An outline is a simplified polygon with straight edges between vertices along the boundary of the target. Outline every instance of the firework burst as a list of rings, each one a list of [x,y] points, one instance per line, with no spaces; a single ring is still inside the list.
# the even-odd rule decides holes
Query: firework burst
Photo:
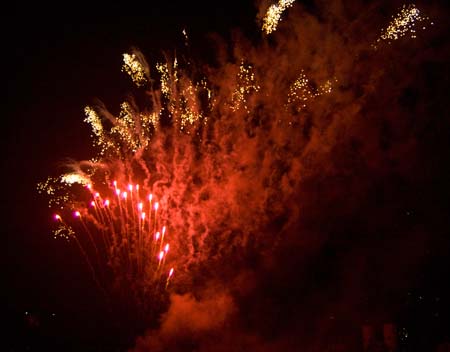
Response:
[[[54,236],[77,242],[96,281],[106,293],[113,287],[120,287],[133,293],[138,303],[144,305],[153,298],[173,288],[184,290],[192,284],[196,273],[214,271],[214,263],[223,263],[249,248],[259,252],[270,251],[282,238],[283,231],[298,220],[301,205],[291,202],[297,197],[304,179],[319,174],[321,169],[310,163],[314,156],[330,153],[342,122],[331,119],[330,107],[342,109],[341,115],[356,116],[359,110],[352,96],[336,85],[349,85],[349,67],[359,67],[358,55],[342,52],[342,61],[351,62],[344,68],[332,47],[326,47],[317,60],[318,44],[314,38],[301,38],[302,44],[312,46],[301,56],[298,52],[298,45],[276,50],[260,48],[236,50],[230,63],[203,73],[191,72],[194,66],[175,57],[156,63],[153,71],[139,51],[123,54],[123,68],[147,100],[142,108],[132,99],[122,102],[119,114],[114,115],[101,105],[85,107],[85,120],[92,128],[93,144],[98,153],[90,160],[70,163],[65,174],[50,178],[37,187],[49,196],[56,226]],[[280,1],[269,13],[263,29],[268,34],[275,30],[281,14],[294,1]],[[371,44],[349,43],[350,38],[341,38],[323,28],[322,38],[332,37],[337,46],[348,47],[352,45],[362,52]],[[378,83],[368,74],[358,82],[363,87]],[[407,16],[417,16],[417,12],[407,8]],[[331,57],[323,66],[322,57]],[[387,30],[382,38],[390,38]]]

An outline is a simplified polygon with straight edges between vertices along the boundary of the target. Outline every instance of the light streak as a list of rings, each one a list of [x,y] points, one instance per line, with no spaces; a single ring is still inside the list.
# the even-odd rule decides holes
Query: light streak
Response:
[[[168,274],[165,287],[167,289],[169,282],[174,273],[174,268],[171,268]]]

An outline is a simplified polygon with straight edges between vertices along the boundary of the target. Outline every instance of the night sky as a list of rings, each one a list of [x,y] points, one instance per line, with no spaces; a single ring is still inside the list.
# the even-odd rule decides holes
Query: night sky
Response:
[[[440,342],[449,341],[450,291],[446,286],[450,273],[450,152],[448,95],[450,71],[448,27],[449,13],[443,2],[416,3],[434,22],[433,26],[417,33],[417,40],[400,39],[374,53],[359,43],[371,41],[401,6],[401,2],[371,2],[370,6],[351,1],[340,7],[297,1],[273,37],[265,38],[259,30],[259,6],[249,1],[229,1],[208,6],[166,3],[140,9],[110,4],[106,7],[15,5],[3,15],[2,24],[6,94],[2,122],[2,219],[4,284],[2,294],[6,351],[123,351],[128,349],[139,351],[286,351],[320,351],[346,345],[349,351],[361,351],[361,326],[394,323],[399,331],[399,342],[404,351],[433,351]],[[168,293],[151,318],[140,319],[139,307],[130,307],[128,301],[105,302],[75,246],[52,236],[52,214],[46,198],[36,192],[37,183],[60,171],[65,159],[85,160],[94,157],[89,125],[83,122],[85,107],[98,99],[113,110],[134,89],[127,74],[121,72],[122,54],[138,47],[151,65],[176,49],[184,55],[182,29],[186,29],[192,44],[186,53],[216,68],[211,78],[219,90],[224,91],[237,56],[247,56],[264,75],[271,93],[250,105],[256,115],[244,137],[230,127],[216,146],[219,150],[232,140],[237,144],[260,133],[269,141],[234,147],[241,165],[224,169],[224,179],[216,182],[221,191],[242,197],[223,196],[233,221],[207,212],[217,212],[217,204],[208,200],[204,217],[198,216],[215,239],[204,241],[204,254]],[[297,134],[271,128],[273,116],[287,116],[277,90],[286,83],[277,74],[292,78],[297,63],[319,81],[329,74],[339,77],[338,88],[305,112]],[[209,181],[194,181],[193,194],[200,193]],[[260,169],[254,167],[253,158],[261,157],[266,161]],[[321,36],[323,28],[337,36]],[[194,169],[203,178],[201,162]],[[205,156],[203,166],[212,165]]]

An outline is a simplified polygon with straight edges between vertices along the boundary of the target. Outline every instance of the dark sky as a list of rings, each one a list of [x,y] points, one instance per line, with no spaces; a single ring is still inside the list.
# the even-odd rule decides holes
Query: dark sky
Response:
[[[338,125],[336,135],[325,134],[333,148],[329,155],[311,142],[311,176],[303,178],[293,196],[282,201],[303,213],[289,227],[284,243],[277,247],[269,258],[249,251],[237,258],[246,264],[221,272],[221,277],[208,276],[199,293],[193,289],[176,292],[161,324],[144,334],[144,328],[130,326],[134,314],[119,306],[111,313],[91,279],[76,247],[51,237],[51,216],[46,199],[37,193],[36,184],[55,172],[64,158],[85,159],[92,157],[89,126],[82,122],[84,106],[97,99],[114,108],[130,90],[130,81],[120,69],[123,53],[137,46],[152,63],[184,41],[180,31],[186,28],[191,39],[193,56],[204,58],[214,54],[209,33],[216,32],[230,40],[232,28],[238,28],[253,41],[262,40],[256,25],[257,8],[252,2],[226,1],[208,7],[190,2],[160,4],[150,7],[130,10],[111,4],[104,8],[36,5],[24,8],[16,5],[3,15],[2,26],[6,96],[3,112],[2,163],[3,199],[1,208],[4,243],[1,250],[6,281],[2,294],[8,335],[7,348],[12,351],[38,350],[44,346],[49,350],[121,350],[135,346],[136,335],[144,335],[140,346],[151,346],[158,352],[165,343],[174,350],[212,350],[214,338],[226,347],[236,341],[255,350],[268,351],[301,347],[301,341],[314,345],[307,336],[324,335],[358,339],[360,325],[366,321],[381,323],[392,320],[400,326],[407,326],[418,346],[434,346],[445,338],[445,328],[449,321],[449,291],[444,285],[449,273],[449,170],[448,107],[445,102],[449,86],[449,51],[447,27],[437,24],[436,32],[416,46],[406,47],[405,52],[413,56],[411,67],[418,69],[406,79],[399,73],[399,83],[392,77],[377,81],[378,89],[385,84],[397,85],[383,93],[365,96],[371,87],[364,86],[360,95],[357,86],[365,72],[352,71],[342,90],[340,104],[332,105],[341,117],[356,115],[345,100],[352,94],[366,119],[383,114],[377,122],[352,123],[348,130]],[[277,217],[268,222],[263,232],[279,229],[293,215],[284,208]],[[192,323],[183,319],[183,314],[191,315],[199,325],[190,328],[194,333],[193,342],[177,330]],[[260,49],[268,57],[284,50],[292,52],[294,44],[288,40],[274,50]],[[199,312],[215,309],[224,315],[225,326]],[[441,24],[449,12],[437,1],[430,9],[440,16]],[[371,159],[358,164],[351,153],[362,145],[362,156]],[[394,6],[384,5],[377,13],[378,18],[388,18]],[[261,60],[260,69],[272,72],[269,62]],[[399,54],[393,51],[380,58],[387,60]],[[316,165],[339,160],[329,168]],[[306,7],[316,15],[318,10],[308,2]],[[383,111],[383,104],[392,104],[392,111]],[[320,112],[331,118],[334,114],[323,108]],[[367,132],[370,127],[376,128],[380,136]],[[382,63],[375,60],[372,66],[381,70]],[[395,103],[388,99],[390,91],[395,95]],[[408,142],[404,130],[415,137]],[[313,119],[318,126],[328,120]],[[349,326],[339,333],[338,324]],[[208,328],[201,326],[202,319],[206,319]],[[327,23],[323,14],[318,23]],[[379,136],[379,146],[371,144]],[[278,108],[274,102],[267,110]],[[425,54],[416,56],[415,49]],[[343,64],[336,72],[344,72]]]

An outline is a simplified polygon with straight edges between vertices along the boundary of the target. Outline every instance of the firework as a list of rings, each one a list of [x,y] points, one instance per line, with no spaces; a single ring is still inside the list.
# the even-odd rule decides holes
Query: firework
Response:
[[[157,201],[152,205],[152,194],[144,194],[140,186],[131,184],[121,185],[115,181],[101,194],[91,182],[84,186],[84,202],[74,201],[67,203],[60,213],[53,215],[58,225],[54,232],[55,237],[62,237],[69,241],[74,240],[81,250],[96,282],[102,290],[107,290],[106,283],[97,273],[105,269],[100,267],[106,263],[116,279],[138,291],[142,290],[150,295],[159,282],[165,282],[167,289],[169,277],[173,275],[173,268],[170,274],[165,268],[170,262],[169,242],[170,238],[166,232],[166,227],[161,217],[162,212]],[[87,239],[79,237],[83,232]],[[93,258],[88,254],[90,246]],[[138,288],[134,286],[144,284],[143,288]],[[67,179],[68,175],[64,175],[62,179]],[[162,237],[158,236],[160,232],[164,233]],[[144,199],[151,199],[147,203]],[[77,179],[71,176],[71,180]]]
[[[263,20],[263,24],[262,29],[266,34],[270,34],[276,30],[279,22],[280,22],[282,13],[288,8],[292,6],[295,0],[279,0],[277,4],[274,4],[269,7]]]
[[[336,79],[332,80],[327,80],[324,84],[320,85],[317,89],[313,89],[306,75],[302,71],[295,81],[291,85],[289,88],[286,107],[295,106],[297,110],[300,110],[307,107],[308,103],[314,99],[322,95],[331,93],[333,85],[333,80],[335,83]]]
[[[237,76],[236,88],[232,94],[231,101],[232,99],[231,107],[233,111],[235,111],[242,107],[249,113],[249,108],[247,105],[247,101],[250,94],[254,92],[258,92],[260,88],[256,81],[252,65],[246,65],[243,59],[239,66],[239,70]]]
[[[409,33],[411,39],[415,39],[417,36],[417,31],[419,28],[426,29],[426,23],[430,23],[431,26],[434,22],[430,22],[429,18],[423,15],[419,9],[413,4],[408,5],[403,5],[400,11],[394,16],[392,20],[387,27],[383,29],[380,36],[377,40],[377,44],[383,41],[391,42],[399,39],[405,36]],[[419,27],[421,22],[423,22],[423,26]]]
[[[231,62],[203,73],[192,72],[193,65],[174,57],[155,63],[151,80],[149,66],[139,51],[124,55],[124,70],[144,93],[147,102],[141,107],[132,99],[122,102],[118,114],[114,115],[101,105],[85,107],[85,122],[91,126],[94,149],[98,151],[91,160],[69,163],[67,172],[40,183],[38,189],[50,197],[49,206],[56,212],[54,236],[78,243],[96,280],[103,288],[108,284],[108,273],[112,273],[113,286],[120,286],[147,301],[149,296],[181,286],[189,287],[192,272],[210,271],[210,262],[223,263],[242,249],[250,247],[270,251],[280,239],[284,231],[299,215],[299,206],[292,201],[293,194],[298,194],[304,175],[320,173],[320,167],[309,164],[313,155],[325,154],[333,148],[338,133],[334,116],[355,116],[360,108],[351,92],[340,92],[334,85],[344,77],[343,90],[350,90],[349,74],[338,59],[326,61],[326,70],[307,69],[312,63],[311,55],[319,50],[312,39],[305,55],[298,55],[299,43],[284,50],[291,50],[280,58],[280,65],[272,61],[272,47],[263,56],[257,51],[238,50]],[[283,11],[292,5],[294,1],[281,1],[268,10],[263,28],[268,35],[275,30]],[[385,31],[382,38],[396,39],[411,22],[420,18],[415,7],[404,9],[405,20],[396,20],[397,25]],[[345,56],[349,67],[357,66],[359,57],[371,44],[353,45],[361,51]],[[305,112],[310,104],[328,100],[333,100],[338,113],[332,113],[329,107]],[[376,85],[375,79],[361,75],[361,87]],[[298,128],[291,121],[311,121]],[[329,28],[316,37],[329,38]],[[325,148],[318,141],[323,138],[330,142]],[[350,38],[341,38],[337,43],[347,43]],[[271,229],[270,236],[264,236],[266,227]],[[329,46],[330,56],[334,57],[335,49]],[[290,62],[298,56],[298,62]]]
[[[148,80],[149,73],[148,66],[143,56],[139,52],[135,52],[131,54],[125,53],[123,55],[123,62],[122,71],[125,71],[132,79],[134,83],[138,86],[143,86]]]

